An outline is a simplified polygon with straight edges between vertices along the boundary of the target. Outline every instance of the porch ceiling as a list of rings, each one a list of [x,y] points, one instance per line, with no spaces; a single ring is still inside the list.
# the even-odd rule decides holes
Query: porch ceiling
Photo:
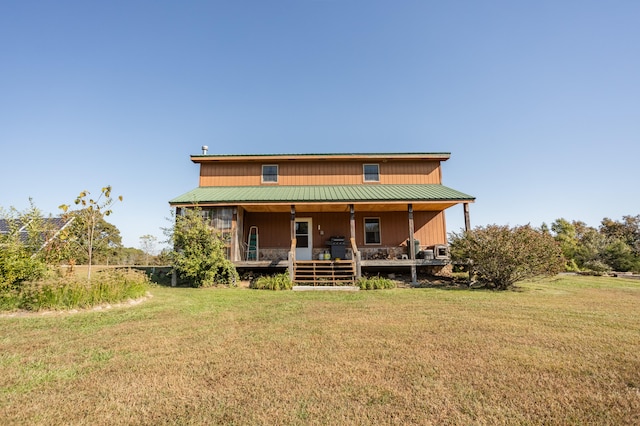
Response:
[[[244,186],[222,187],[199,187],[170,201],[171,206],[187,206],[197,204],[201,206],[214,205],[240,205],[251,211],[286,211],[294,204],[299,211],[329,211],[334,212],[347,211],[349,204],[353,204],[358,211],[389,211],[406,210],[409,203],[413,204],[415,210],[423,210],[432,211],[443,210],[456,204],[472,202],[476,199],[471,196],[439,184],[424,184],[420,185],[329,185],[307,186]]]

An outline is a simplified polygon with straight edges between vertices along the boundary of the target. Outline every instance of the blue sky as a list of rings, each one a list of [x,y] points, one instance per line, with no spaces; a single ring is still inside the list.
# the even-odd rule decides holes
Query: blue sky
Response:
[[[280,1],[4,1],[0,3],[0,206],[26,209],[29,197],[46,213],[58,213],[57,205],[71,202],[82,189],[98,193],[103,186],[112,185],[115,194],[125,197],[109,220],[120,229],[126,246],[139,247],[139,236],[152,233],[160,240],[170,212],[167,201],[197,186],[198,167],[188,159],[207,144],[211,153],[403,152],[452,152],[452,158],[443,165],[444,184],[478,198],[471,206],[471,225],[549,223],[561,217],[597,226],[602,218],[640,214],[639,174],[640,131],[640,1],[401,1],[298,0]],[[464,225],[461,206],[447,210],[448,229],[455,232]]]

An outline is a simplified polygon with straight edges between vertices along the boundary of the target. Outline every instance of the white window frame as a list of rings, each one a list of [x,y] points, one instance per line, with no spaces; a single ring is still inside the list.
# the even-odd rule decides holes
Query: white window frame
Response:
[[[279,173],[279,166],[276,164],[263,164],[262,166],[261,181],[262,183],[267,184],[276,184],[278,183]],[[276,172],[275,175],[275,181],[269,180],[265,180],[265,167],[275,167]]]
[[[364,217],[363,220],[363,236],[364,244],[367,245],[381,245],[382,243],[381,221],[380,217]],[[378,242],[367,242],[367,230],[366,226],[367,220],[373,220],[371,219],[377,220],[378,224]]]
[[[380,182],[380,165],[376,163],[366,163],[368,164],[363,164],[363,182]],[[377,179],[373,180],[374,179],[367,179],[366,167],[368,166],[375,166],[377,169]]]

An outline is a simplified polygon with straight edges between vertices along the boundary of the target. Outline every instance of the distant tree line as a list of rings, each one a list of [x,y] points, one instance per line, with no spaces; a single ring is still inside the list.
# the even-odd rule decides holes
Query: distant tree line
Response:
[[[542,231],[550,232],[559,244],[566,261],[566,270],[571,271],[591,271],[597,273],[602,273],[611,271],[624,272],[640,272],[640,215],[632,216],[623,216],[621,221],[604,218],[598,228],[591,227],[580,221],[571,221],[561,218],[552,223],[550,229],[543,224]]]

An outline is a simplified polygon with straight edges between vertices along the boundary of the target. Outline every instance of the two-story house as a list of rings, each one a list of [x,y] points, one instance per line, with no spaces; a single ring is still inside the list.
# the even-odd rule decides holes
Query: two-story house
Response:
[[[441,267],[448,263],[445,209],[458,204],[464,204],[465,224],[469,227],[468,204],[474,201],[474,197],[442,185],[441,162],[449,159],[450,153],[369,153],[234,155],[208,155],[203,146],[203,155],[191,155],[191,160],[200,166],[198,187],[169,201],[177,210],[197,206],[202,209],[203,214],[228,242],[228,257],[239,267],[288,268],[293,281],[306,282],[352,280],[360,276],[362,268],[391,266],[410,268],[415,282],[416,267]]]

